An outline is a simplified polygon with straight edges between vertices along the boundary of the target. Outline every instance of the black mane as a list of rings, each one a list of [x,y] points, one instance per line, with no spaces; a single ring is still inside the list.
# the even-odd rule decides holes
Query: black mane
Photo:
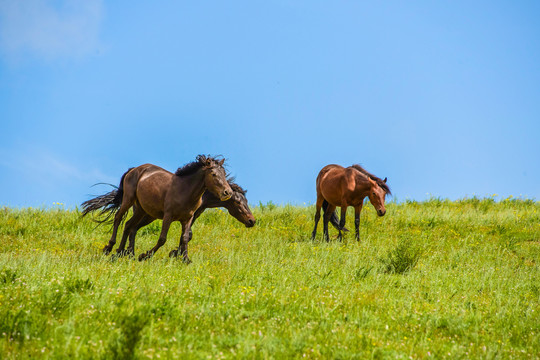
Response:
[[[247,190],[244,189],[239,185],[233,182],[229,181],[229,184],[233,191],[235,192],[242,193],[240,194],[245,195],[247,191]]]
[[[180,176],[186,176],[194,174],[196,172],[204,166],[204,164],[197,160],[196,160],[185,165],[180,168],[179,167],[175,173],[175,175]]]
[[[350,167],[357,170],[372,180],[376,182],[378,186],[379,186],[384,190],[387,195],[391,195],[391,191],[389,187],[383,180],[367,171],[361,166],[359,164],[355,164]]]
[[[227,179],[227,181],[234,192],[238,192],[244,195],[246,194],[247,190],[243,189],[241,186],[236,183],[235,182],[235,177],[233,176],[228,176]]]
[[[175,175],[180,176],[187,176],[193,174],[203,167],[209,162],[212,164],[216,164],[221,160],[216,157],[213,157],[209,155],[198,155],[195,161],[189,163],[178,169],[175,173]]]

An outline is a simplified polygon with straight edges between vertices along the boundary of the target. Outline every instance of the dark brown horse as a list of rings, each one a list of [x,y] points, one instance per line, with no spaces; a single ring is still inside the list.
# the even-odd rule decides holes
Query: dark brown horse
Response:
[[[360,214],[366,195],[375,208],[379,216],[384,216],[386,212],[385,205],[385,196],[391,194],[390,189],[386,183],[387,179],[382,180],[368,172],[359,165],[354,165],[347,168],[333,164],[324,167],[319,173],[316,180],[317,199],[316,204],[315,225],[312,234],[312,240],[316,235],[317,226],[320,219],[320,209],[328,203],[323,219],[325,240],[329,242],[328,223],[337,206],[341,208],[341,220],[338,228],[339,234],[338,239],[342,238],[342,230],[345,226],[347,206],[353,206],[355,210],[355,217],[356,239],[359,240],[359,232]]]
[[[154,219],[163,219],[161,232],[156,246],[139,256],[139,260],[144,260],[152,256],[166,241],[168,231],[172,221],[180,221],[182,225],[182,234],[178,249],[171,251],[170,256],[177,256],[181,254],[185,262],[189,263],[188,248],[189,234],[194,213],[200,206],[204,192],[208,190],[217,196],[220,200],[225,201],[231,198],[233,191],[226,179],[226,173],[223,167],[224,160],[218,160],[212,157],[199,155],[196,160],[179,169],[173,174],[155,165],[147,164],[128,170],[122,177],[117,192],[116,203],[121,203],[114,217],[113,230],[109,243],[104,247],[103,252],[107,255],[115,245],[118,228],[129,208],[133,207],[133,215],[126,226],[136,225],[144,218],[148,216]],[[111,210],[115,208],[108,206]]]
[[[195,211],[191,225],[192,226],[196,219],[208,208],[224,207],[228,210],[229,214],[248,227],[254,226],[256,221],[251,212],[245,195],[247,191],[232,181],[228,179],[229,184],[234,193],[229,200],[222,201],[211,192],[207,190],[203,193],[201,206]],[[135,238],[138,230],[156,220],[149,215],[145,215],[137,224],[133,224],[131,219],[127,221],[120,244],[117,250],[117,255],[121,256],[126,255],[134,255]],[[94,211],[101,210],[101,214],[113,211],[119,208],[120,204],[115,204],[114,200],[117,196],[118,190],[114,190],[106,194],[87,201],[83,205],[83,216]],[[129,245],[127,250],[124,249],[129,235]],[[192,233],[190,229],[189,236],[189,242],[192,237]],[[98,222],[104,222],[106,219]]]

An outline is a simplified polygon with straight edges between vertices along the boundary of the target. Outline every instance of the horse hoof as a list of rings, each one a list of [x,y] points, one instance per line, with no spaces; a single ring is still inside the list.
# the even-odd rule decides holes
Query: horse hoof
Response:
[[[178,250],[174,249],[176,250],[172,250],[169,254],[169,257],[174,258],[172,257],[177,257],[178,255]]]
[[[116,256],[119,257],[123,257],[127,256],[131,257],[135,255],[134,254],[132,251],[126,250],[117,250],[116,252]]]
[[[147,259],[148,257],[146,253],[144,253],[140,255],[138,259],[140,260],[138,261],[143,261]]]
[[[184,259],[183,257],[183,262],[187,265],[193,262],[187,257],[185,257]]]

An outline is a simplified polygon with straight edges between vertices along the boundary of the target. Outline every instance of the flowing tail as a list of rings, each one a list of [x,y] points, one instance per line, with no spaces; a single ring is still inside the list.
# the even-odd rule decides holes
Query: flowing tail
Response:
[[[339,220],[335,210],[330,218],[330,223],[338,230],[340,229],[339,224]],[[322,206],[324,214],[325,213],[326,213],[329,203],[325,200],[324,200]],[[347,228],[343,227],[342,231],[346,232],[350,231]]]
[[[126,175],[132,168],[129,168],[122,176],[118,187],[108,184],[115,188],[114,190],[86,201],[81,204],[82,210],[82,218],[88,214],[99,210],[98,219],[93,220],[99,223],[109,223],[114,220],[110,218],[117,212],[121,205],[123,196],[123,182]]]

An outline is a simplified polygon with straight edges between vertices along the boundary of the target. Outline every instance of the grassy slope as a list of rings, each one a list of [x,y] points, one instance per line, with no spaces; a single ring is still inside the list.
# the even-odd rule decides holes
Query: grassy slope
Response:
[[[310,241],[314,207],[264,206],[253,209],[258,222],[255,228],[247,229],[220,210],[207,211],[194,226],[194,238],[189,247],[192,264],[187,266],[166,256],[179,240],[179,225],[172,226],[167,244],[152,260],[142,263],[127,258],[113,261],[99,254],[108,238],[108,227],[97,228],[89,219],[80,220],[76,211],[0,208],[0,358],[52,357],[103,358],[207,358],[272,358],[299,357],[318,358],[538,358],[540,354],[540,203],[520,200],[495,202],[491,199],[472,199],[455,202],[435,200],[422,203],[389,204],[386,217],[377,218],[370,204],[362,213],[360,244],[349,234],[343,242],[322,243],[321,224],[317,241]],[[161,224],[157,222],[140,231],[136,248],[137,255],[154,245]],[[409,261],[409,257],[420,256],[413,269],[400,274],[390,271]],[[353,229],[352,210],[346,224]]]

